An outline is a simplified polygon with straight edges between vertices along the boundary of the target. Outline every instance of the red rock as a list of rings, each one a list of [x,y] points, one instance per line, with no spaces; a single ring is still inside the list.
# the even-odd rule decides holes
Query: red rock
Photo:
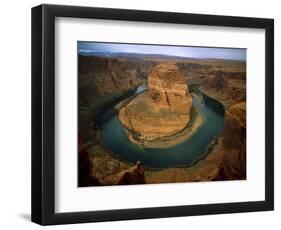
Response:
[[[192,105],[192,98],[189,92],[188,87],[183,78],[183,76],[175,64],[161,64],[154,68],[148,78],[148,91],[141,94],[136,97],[119,111],[119,117],[121,124],[127,129],[129,138],[133,141],[149,141],[173,135],[184,129],[188,125],[190,118],[190,113]]]
[[[223,145],[225,154],[224,158],[223,163],[220,169],[220,175],[221,179],[246,179],[246,105],[245,101],[240,103],[236,104],[226,111],[225,116],[225,124],[223,134],[224,138],[223,141]]]

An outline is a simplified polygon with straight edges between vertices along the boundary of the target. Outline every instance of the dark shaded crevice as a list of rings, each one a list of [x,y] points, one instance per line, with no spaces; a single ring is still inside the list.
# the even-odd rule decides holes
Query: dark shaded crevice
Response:
[[[171,108],[168,96],[166,91],[165,89],[165,94],[167,103],[169,107],[170,108]]]
[[[113,73],[111,72],[109,72],[110,77],[113,83],[117,90],[118,88],[119,90],[119,86],[114,77]]]

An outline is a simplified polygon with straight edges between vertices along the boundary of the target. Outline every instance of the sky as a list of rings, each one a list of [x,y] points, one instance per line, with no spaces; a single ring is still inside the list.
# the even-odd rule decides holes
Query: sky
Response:
[[[78,41],[78,47],[79,53],[84,52],[88,52],[125,53],[155,54],[176,56],[192,58],[205,58],[222,59],[235,60],[246,61],[246,49],[230,48],[222,48],[200,47],[178,46],[156,45],[127,44],[117,43],[86,42]]]

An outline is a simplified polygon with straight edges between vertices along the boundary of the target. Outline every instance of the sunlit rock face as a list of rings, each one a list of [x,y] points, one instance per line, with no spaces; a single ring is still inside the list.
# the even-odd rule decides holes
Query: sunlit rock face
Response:
[[[183,76],[178,69],[176,65],[170,64],[161,64],[154,67],[154,68],[148,78],[148,90],[138,95],[125,106],[123,106],[119,113],[119,118],[122,125],[126,128],[129,138],[133,141],[140,142],[153,140],[173,135],[184,129],[188,124],[190,120],[190,115],[192,104],[192,98],[189,92],[188,87],[184,80]]]
[[[167,108],[169,111],[174,112],[186,114],[190,111],[192,99],[188,91],[188,87],[184,81],[183,75],[179,72],[178,68],[174,65],[167,65],[163,64],[155,67],[150,75],[148,79],[148,92],[150,96],[155,102],[158,106],[161,105]]]

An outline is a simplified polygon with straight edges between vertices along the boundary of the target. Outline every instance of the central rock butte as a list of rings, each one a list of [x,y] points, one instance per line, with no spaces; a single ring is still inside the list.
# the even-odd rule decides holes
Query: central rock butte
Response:
[[[138,95],[121,108],[119,112],[119,119],[122,125],[126,130],[130,140],[137,143],[144,144],[147,142],[157,140],[161,140],[161,138],[172,136],[186,128],[190,120],[190,114],[192,106],[192,98],[189,92],[188,87],[184,80],[183,76],[175,64],[165,64],[167,63],[155,66],[148,78],[148,90]]]

